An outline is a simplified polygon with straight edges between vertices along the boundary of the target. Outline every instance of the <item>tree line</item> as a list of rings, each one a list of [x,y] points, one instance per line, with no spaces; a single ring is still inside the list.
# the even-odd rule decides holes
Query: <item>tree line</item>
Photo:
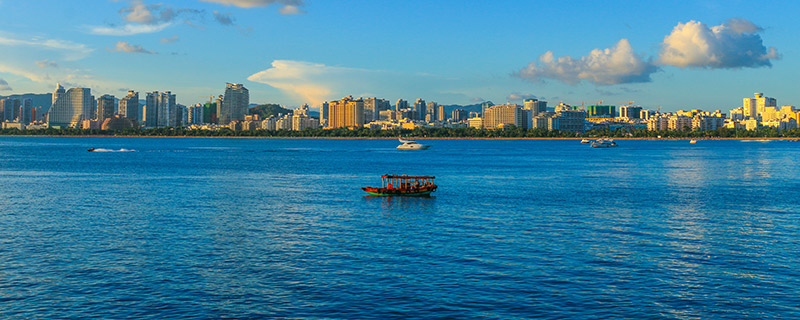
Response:
[[[37,136],[142,136],[165,137],[303,137],[314,138],[318,137],[369,138],[409,137],[426,138],[591,138],[604,137],[621,138],[625,137],[636,138],[713,138],[767,138],[782,137],[793,138],[800,137],[800,129],[780,130],[773,128],[762,128],[755,130],[729,129],[725,128],[703,131],[698,130],[684,131],[675,130],[661,131],[650,131],[643,129],[615,130],[592,130],[581,133],[566,131],[539,129],[525,129],[514,127],[499,129],[455,128],[425,128],[378,130],[365,128],[349,129],[345,128],[325,129],[307,129],[299,131],[285,130],[248,130],[236,131],[225,128],[218,130],[197,130],[180,127],[145,128],[130,128],[116,131],[92,129],[54,128],[29,130],[9,129],[0,129],[0,135]]]

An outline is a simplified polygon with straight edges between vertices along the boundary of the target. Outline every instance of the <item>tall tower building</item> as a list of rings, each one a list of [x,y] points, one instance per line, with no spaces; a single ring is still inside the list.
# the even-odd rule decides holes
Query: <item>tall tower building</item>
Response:
[[[154,91],[146,94],[146,102],[142,114],[142,121],[143,126],[148,127],[156,127],[158,124],[157,113],[159,93],[158,91]]]
[[[434,121],[437,119],[438,115],[438,104],[435,102],[428,102],[426,108],[426,115],[423,120],[430,121]]]
[[[414,106],[414,110],[416,113],[416,119],[419,120],[424,120],[427,114],[426,109],[426,102],[420,98],[419,98],[415,101]]]
[[[776,99],[764,96],[763,93],[755,93],[753,98],[743,98],[743,104],[744,116],[747,118],[758,118],[765,111],[767,107],[777,107]]]
[[[115,100],[114,96],[108,95],[106,94],[97,99],[97,120],[101,122],[109,118],[113,117],[115,110]]]
[[[407,109],[409,106],[408,101],[402,99],[398,99],[395,107],[396,111],[400,111],[403,109]]]
[[[547,111],[547,103],[546,101],[542,101],[535,99],[526,99],[523,103],[523,109],[530,110],[533,117],[537,116],[539,114]]]
[[[7,98],[0,100],[0,107],[2,110],[2,114],[0,114],[0,122],[7,121],[14,121],[18,118],[15,116],[15,110],[17,111],[16,114],[19,114],[20,102],[18,99]]]
[[[513,104],[508,104],[506,105],[498,105],[486,108],[484,116],[484,126],[488,129],[493,129],[506,127],[512,125],[519,127],[523,127],[525,124],[521,110],[519,105]]]
[[[160,127],[176,127],[179,121],[179,111],[176,105],[176,96],[169,91],[158,94],[157,101],[158,102],[156,110],[157,126]]]
[[[126,96],[119,100],[118,113],[124,117],[129,119],[138,121],[139,115],[139,101],[138,92],[132,91],[134,90],[129,90],[127,96]]]
[[[50,127],[59,128],[71,127],[76,128],[82,120],[85,120],[91,115],[94,104],[94,99],[89,88],[72,88],[67,91],[58,83],[57,87],[52,96],[52,105],[48,113],[48,122]]]
[[[226,88],[223,99],[221,104],[218,104],[218,123],[223,124],[227,124],[234,120],[243,121],[248,110],[249,104],[249,90],[245,88],[242,84],[233,83],[226,83]]]
[[[364,122],[363,100],[361,99],[354,100],[350,95],[341,100],[328,102],[328,111],[329,117],[328,128],[338,128],[340,127],[353,128],[363,127],[362,126]]]
[[[391,108],[389,101],[381,99],[374,97],[363,99],[364,103],[365,121],[366,122],[376,121],[380,119],[380,112]]]
[[[19,120],[20,122],[24,124],[28,124],[32,122],[33,120],[33,100],[30,98],[26,98],[22,100],[21,113]]]
[[[435,120],[442,122],[447,120],[447,115],[445,112],[444,106],[443,105],[439,105],[437,109],[437,119]]]

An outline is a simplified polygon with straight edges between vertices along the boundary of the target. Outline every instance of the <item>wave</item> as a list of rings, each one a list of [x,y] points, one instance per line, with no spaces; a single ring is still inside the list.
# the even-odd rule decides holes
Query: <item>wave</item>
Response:
[[[122,148],[117,150],[111,149],[100,148],[96,148],[92,151],[95,152],[134,152],[137,151],[132,149],[128,149]]]

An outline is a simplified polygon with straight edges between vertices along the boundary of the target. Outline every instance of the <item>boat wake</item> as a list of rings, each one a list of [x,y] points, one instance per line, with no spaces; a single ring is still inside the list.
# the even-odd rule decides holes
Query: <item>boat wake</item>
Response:
[[[127,149],[123,148],[115,150],[115,149],[96,148],[90,151],[93,152],[135,152],[136,150],[131,149]]]

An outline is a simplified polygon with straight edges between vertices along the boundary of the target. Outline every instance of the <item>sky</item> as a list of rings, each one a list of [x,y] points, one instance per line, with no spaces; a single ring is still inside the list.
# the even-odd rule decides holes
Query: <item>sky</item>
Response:
[[[800,30],[795,16],[800,10],[800,1],[582,1],[252,0],[190,0],[168,1],[132,0],[0,0],[0,67],[0,95],[53,92],[57,82],[66,87],[88,87],[96,97],[107,93],[121,98],[128,91],[172,91],[181,105],[202,103],[224,92],[226,82],[241,83],[249,89],[251,103],[276,103],[292,108],[307,103],[316,109],[321,103],[346,96],[414,100],[418,98],[443,104],[518,103],[529,97],[548,101],[550,106],[563,102],[571,105],[596,104],[625,105],[630,101],[651,110],[674,111],[681,109],[730,110],[757,91],[777,99],[779,105],[800,105],[800,91],[795,80],[800,69]]]

